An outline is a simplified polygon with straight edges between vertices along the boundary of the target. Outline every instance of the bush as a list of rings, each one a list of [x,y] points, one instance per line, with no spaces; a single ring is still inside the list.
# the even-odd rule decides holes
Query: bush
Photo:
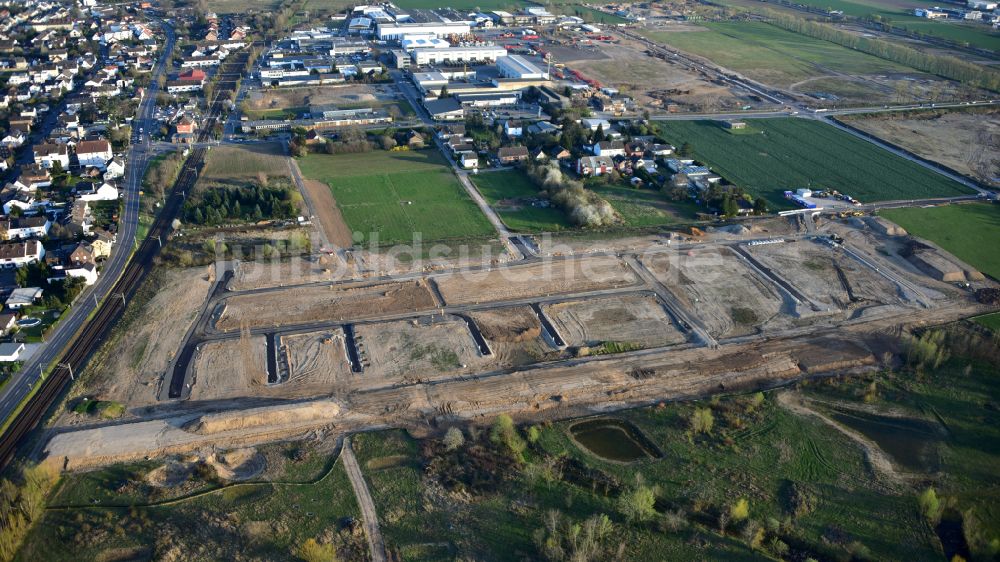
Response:
[[[928,487],[924,492],[919,495],[918,500],[921,513],[932,525],[936,524],[940,519],[942,508],[940,501],[933,487]]]
[[[298,558],[307,562],[336,562],[337,559],[336,550],[333,544],[320,544],[314,538],[309,538],[296,550],[295,554]]]
[[[689,422],[690,427],[692,432],[695,434],[703,433],[710,434],[714,424],[714,417],[710,408],[696,408],[692,413]]]
[[[729,514],[732,521],[738,522],[747,519],[749,515],[749,501],[745,498],[740,498],[730,507]]]
[[[447,451],[453,451],[463,446],[465,440],[463,432],[457,427],[452,427],[447,430],[442,441]]]
[[[618,511],[628,520],[634,522],[640,522],[649,520],[656,515],[655,504],[655,490],[652,488],[641,483],[637,483],[636,486],[622,494],[619,498],[617,504]]]
[[[526,443],[520,435],[511,417],[505,414],[501,414],[494,422],[491,431],[490,438],[492,442],[503,445],[514,461],[519,463],[523,461],[523,453],[526,448]]]

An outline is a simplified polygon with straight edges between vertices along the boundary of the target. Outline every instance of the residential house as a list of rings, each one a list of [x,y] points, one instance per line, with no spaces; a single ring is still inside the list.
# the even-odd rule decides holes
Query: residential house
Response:
[[[57,162],[64,170],[69,168],[69,154],[67,146],[64,144],[41,143],[34,145],[33,150],[34,160],[35,164],[44,168],[51,169]]]
[[[37,240],[29,240],[25,241],[7,242],[0,243],[0,266],[7,267],[21,267],[28,264],[38,262],[44,257],[45,251],[41,243]]]
[[[20,360],[21,355],[25,349],[25,344],[22,342],[10,342],[6,343],[0,343],[0,362],[8,363],[12,363]]]
[[[584,156],[579,159],[577,163],[577,173],[584,176],[598,176],[608,172],[614,169],[614,162],[610,157],[604,156]]]
[[[515,146],[513,147],[501,147],[498,151],[498,159],[501,164],[511,164],[523,161],[529,157],[529,153],[527,148],[523,146]]]
[[[6,307],[12,310],[17,310],[29,306],[42,299],[43,290],[40,287],[25,287],[23,288],[17,288],[12,291],[5,302]]]
[[[111,145],[107,140],[99,139],[100,140],[82,141],[76,145],[76,151],[77,158],[81,167],[92,166],[104,170],[108,161],[114,157],[112,150]]]
[[[503,129],[506,136],[510,138],[520,138],[523,134],[523,125],[520,121],[510,120],[506,120],[503,125]]]
[[[7,240],[17,240],[44,236],[48,234],[51,223],[46,216],[42,215],[41,216],[12,218],[8,217],[0,219],[0,235]]]
[[[102,182],[99,186],[92,184],[82,189],[78,189],[77,194],[79,199],[85,201],[111,201],[119,199],[119,190],[113,185],[107,182]]]
[[[621,141],[609,141],[605,140],[597,143],[593,146],[593,154],[596,156],[603,156],[612,157],[625,155],[625,144]]]
[[[109,161],[106,165],[103,179],[106,181],[124,177],[125,173],[125,165],[123,160],[119,157],[115,157]]]
[[[8,312],[9,313],[0,313],[0,336],[6,336],[16,327],[16,315]]]
[[[478,168],[479,160],[478,155],[472,151],[464,151],[457,154],[458,164],[465,169],[473,169]]]
[[[565,148],[557,145],[548,152],[548,156],[552,159],[557,160],[563,160],[571,158],[571,152]]]

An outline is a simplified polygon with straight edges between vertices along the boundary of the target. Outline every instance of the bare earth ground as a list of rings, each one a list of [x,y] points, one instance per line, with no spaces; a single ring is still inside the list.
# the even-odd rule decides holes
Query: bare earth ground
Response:
[[[383,101],[390,101],[395,98],[396,88],[392,85],[378,85],[339,85],[281,89],[270,89],[263,92],[255,92],[248,96],[249,104],[252,109],[260,110],[330,104],[339,106],[361,104]]]
[[[316,180],[303,179],[303,185],[309,193],[309,197],[315,206],[316,217],[328,240],[333,244],[341,248],[350,248],[353,244],[352,232],[345,222],[333,196],[330,187],[324,183]]]
[[[266,349],[264,337],[256,336],[252,337],[205,343],[198,351],[194,363],[194,380],[190,395],[192,400],[211,400],[250,396],[257,393],[251,387],[262,387],[267,384]]]
[[[330,320],[359,320],[378,315],[430,309],[436,304],[424,281],[387,283],[361,287],[353,286],[318,285],[271,291],[258,294],[236,295],[225,300],[225,309],[216,324],[217,329],[224,331],[235,330],[245,325],[251,328],[270,327]]]
[[[124,331],[113,352],[102,361],[94,361],[92,374],[84,379],[84,385],[74,387],[81,394],[95,396],[99,399],[117,401],[133,407],[156,403],[159,383],[173,356],[180,347],[191,324],[199,313],[210,288],[210,268],[192,268],[194,269],[160,270],[165,279],[156,294],[142,309],[138,320]]]
[[[363,378],[367,386],[400,384],[437,380],[459,374],[480,371],[490,363],[490,357],[481,356],[466,323],[459,319],[450,317],[428,323],[415,320],[363,325],[356,325],[355,332],[364,368]]]
[[[901,118],[877,118],[865,117],[848,120],[851,125],[901,146],[920,156],[945,165],[959,172],[996,185],[1000,185],[1000,111],[988,113],[947,112],[943,114]]]
[[[779,314],[782,302],[781,294],[766,280],[757,275],[727,248],[717,250],[709,249],[686,253],[674,252],[650,255],[642,261],[664,286],[671,291],[686,309],[692,311],[701,318],[713,337],[722,338],[750,334]],[[735,309],[745,309],[753,312],[754,322],[737,322]]]
[[[846,289],[840,281],[836,269],[837,265],[843,271],[852,290],[857,297],[876,302],[899,302],[895,287],[884,278],[841,252],[833,250],[828,244],[812,241],[800,241],[788,243],[764,245],[747,248],[752,255],[774,271],[779,271],[786,280],[815,302],[831,310],[845,310],[853,308]]]
[[[632,286],[638,282],[636,274],[617,257],[594,257],[573,260],[549,261],[523,266],[504,267],[486,271],[464,272],[460,274],[445,274],[434,278],[446,303],[450,305],[515,299],[536,296],[588,291],[616,287]]]
[[[555,351],[543,340],[540,320],[529,306],[520,306],[480,311],[470,314],[492,349],[499,367],[518,366],[538,362]]]
[[[290,391],[302,396],[329,394],[340,395],[351,382],[352,374],[345,349],[344,332],[340,329],[331,329],[321,331],[280,336],[279,353],[285,353],[288,360],[289,370],[289,379],[279,385],[283,391]]]
[[[652,295],[627,295],[572,301],[545,306],[543,309],[567,345],[574,346],[595,346],[608,341],[632,343],[645,347],[657,347],[681,343],[685,341],[684,335],[676,329],[662,306]]]
[[[353,268],[348,266],[335,255],[319,254],[302,257],[298,256],[283,260],[275,261],[258,260],[240,262],[227,286],[230,291],[244,291],[286,285],[357,278],[357,273]]]
[[[645,54],[646,48],[637,42],[619,35],[615,36],[621,40],[619,44],[601,44],[599,48],[609,58],[574,62],[569,66],[582,72],[586,77],[597,79],[602,85],[615,87],[632,95],[640,105],[657,104],[663,99],[702,110],[720,109],[740,105],[741,98],[733,94],[727,87],[715,84],[701,76],[682,67]]]

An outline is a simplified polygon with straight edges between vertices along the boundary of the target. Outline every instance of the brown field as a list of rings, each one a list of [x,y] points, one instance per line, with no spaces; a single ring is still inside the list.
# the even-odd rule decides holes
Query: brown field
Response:
[[[321,228],[327,240],[335,246],[342,248],[351,248],[354,243],[351,230],[344,220],[340,209],[337,205],[330,188],[327,184],[314,180],[304,179],[303,184],[315,209],[316,215],[314,220],[318,221],[318,227]]]
[[[311,105],[334,105],[342,108],[361,107],[376,107],[395,101],[397,92],[395,86],[388,84],[353,84],[349,85],[315,86],[311,87],[271,89],[252,92],[247,98],[249,108],[253,110],[263,110],[305,107]]]
[[[605,342],[618,342],[636,344],[644,348],[665,346],[685,342],[685,337],[673,324],[663,307],[653,296],[636,294],[625,295],[564,302],[545,306],[544,311],[567,345],[575,347],[586,346],[597,346]]]
[[[481,356],[465,321],[452,317],[444,319],[436,318],[361,325],[355,326],[355,334],[364,367],[363,379],[366,385],[409,383],[436,380],[461,374],[479,371],[489,364],[491,358]]]
[[[357,272],[351,267],[346,266],[340,258],[334,255],[294,257],[286,260],[276,261],[267,260],[257,261],[241,261],[227,287],[231,291],[242,291],[286,285],[309,283],[353,278]],[[314,248],[319,246],[314,243]]]
[[[235,330],[245,325],[251,328],[288,326],[313,322],[360,320],[384,315],[431,309],[436,304],[424,281],[391,283],[363,286],[316,285],[234,296],[225,300],[226,308],[216,323],[216,328],[223,331]]]
[[[862,304],[900,302],[894,285],[878,274],[842,253],[821,242],[801,241],[792,243],[764,245],[747,248],[749,252],[764,265],[776,272],[814,302],[829,309],[845,309],[854,308],[847,291],[837,272],[839,266],[856,298],[862,299]]]
[[[211,284],[211,279],[208,267],[191,269],[161,270],[150,283],[155,283],[155,295],[142,307],[136,320],[126,326],[114,344],[114,350],[106,356],[96,355],[87,369],[91,374],[81,380],[82,384],[74,387],[73,394],[92,395],[104,400],[116,401],[132,406],[156,403],[160,382],[189,327],[200,311]]]
[[[599,48],[608,58],[572,62],[571,67],[582,72],[585,76],[599,80],[603,85],[615,87],[633,96],[639,104],[657,106],[663,99],[699,110],[724,109],[738,106],[746,101],[732,93],[728,87],[716,84],[695,73],[680,66],[645,54],[646,46],[620,35],[615,36],[621,40],[619,44],[602,44]],[[629,64],[621,64],[626,59]]]
[[[544,340],[539,320],[532,309],[526,306],[478,311],[470,315],[479,328],[495,354],[497,365],[503,367],[518,366],[535,363],[544,360],[555,352]]]
[[[711,335],[717,338],[731,337],[749,334],[779,314],[782,298],[778,290],[755,273],[728,249],[696,251],[691,255],[672,253],[655,254],[643,258],[643,262],[664,286],[668,288],[685,308],[700,317]]]
[[[538,263],[526,266],[504,267],[486,271],[464,272],[458,274],[438,276],[434,278],[446,303],[453,305],[527,298],[553,294],[582,292],[635,285],[638,280],[634,272],[616,257],[595,257]]]
[[[851,125],[898,145],[925,158],[945,165],[959,172],[1000,187],[1000,129],[1000,109],[982,113],[952,112],[930,113],[924,115],[899,117],[865,116],[847,120]]]
[[[352,376],[344,345],[344,333],[340,328],[300,334],[284,335],[280,337],[280,352],[286,353],[289,369],[289,379],[279,385],[282,389],[306,396],[315,396],[325,394],[341,394],[346,391]]]
[[[260,394],[267,384],[266,349],[265,338],[260,336],[205,343],[197,352],[193,367],[194,375],[190,396],[190,400],[216,400],[250,396]]]
[[[210,180],[219,183],[231,183],[235,180],[256,179],[261,174],[271,177],[283,177],[288,178],[289,172],[283,146],[277,142],[235,146],[217,146],[208,151],[203,169],[198,182]]]

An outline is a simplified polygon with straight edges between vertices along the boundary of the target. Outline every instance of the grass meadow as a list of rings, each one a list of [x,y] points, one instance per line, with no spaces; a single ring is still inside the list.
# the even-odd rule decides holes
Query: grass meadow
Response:
[[[798,34],[761,22],[700,23],[708,31],[672,32],[644,31],[644,35],[651,39],[709,59],[722,66],[733,69],[764,82],[786,87],[803,80],[840,73],[868,75],[904,72],[919,73],[913,69],[832,43]]]
[[[520,232],[549,232],[575,228],[566,215],[560,208],[554,206],[544,207],[531,206],[531,201],[540,199],[538,189],[523,172],[516,170],[485,172],[470,177],[480,192],[497,212],[505,224],[512,230]]]
[[[988,203],[974,203],[938,207],[889,209],[881,211],[882,216],[898,224],[915,236],[930,240],[969,264],[995,279],[1000,279],[1000,248],[995,241],[1000,241],[1000,206]]]
[[[706,163],[716,172],[732,183],[742,187],[752,194],[763,196],[772,208],[789,208],[790,204],[783,196],[783,191],[806,187],[817,189],[835,189],[866,202],[966,195],[972,190],[923,167],[822,122],[796,118],[752,120],[753,126],[761,132],[756,135],[732,135],[718,123],[711,121],[665,121],[657,124],[661,136],[676,146],[690,143],[696,159]]]
[[[331,189],[347,225],[354,231],[364,233],[364,242],[370,243],[375,236],[380,244],[411,243],[415,233],[420,233],[424,241],[482,239],[490,237],[495,232],[489,222],[465,191],[439,153],[433,150],[395,152],[377,151],[360,154],[329,155],[311,154],[298,161],[304,176],[326,183]]]

